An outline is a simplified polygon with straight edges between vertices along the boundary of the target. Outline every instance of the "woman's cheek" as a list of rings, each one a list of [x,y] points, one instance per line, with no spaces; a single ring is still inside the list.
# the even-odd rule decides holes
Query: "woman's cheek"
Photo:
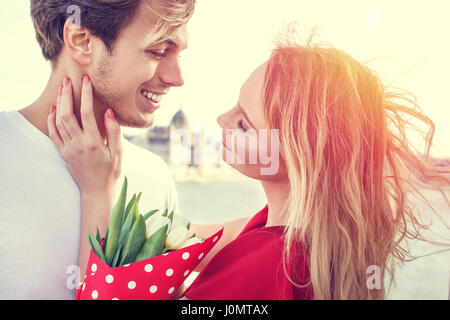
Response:
[[[277,175],[280,167],[280,150],[279,131],[276,129],[260,129],[258,133],[258,156],[260,168],[260,175],[268,177]]]
[[[280,165],[280,154],[279,149],[280,145],[278,137],[278,130],[256,129],[249,129],[245,132],[241,130],[233,130],[229,129],[225,133],[223,142],[224,146],[223,153],[223,158],[225,162],[234,167],[244,174],[253,178],[266,179],[270,179],[278,174]]]

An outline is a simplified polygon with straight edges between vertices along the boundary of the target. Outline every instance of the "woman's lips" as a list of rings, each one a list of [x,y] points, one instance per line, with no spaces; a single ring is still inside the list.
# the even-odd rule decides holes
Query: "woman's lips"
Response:
[[[228,141],[229,143],[231,139],[231,143],[233,140],[233,136],[229,134],[227,135],[226,131],[224,131],[222,135],[222,143],[223,147],[227,150],[232,151],[227,145],[226,142]]]

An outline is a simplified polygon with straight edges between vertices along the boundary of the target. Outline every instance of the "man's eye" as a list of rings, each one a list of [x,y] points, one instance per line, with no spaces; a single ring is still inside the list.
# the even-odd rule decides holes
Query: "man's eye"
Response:
[[[158,58],[164,58],[167,54],[167,50],[158,51],[156,50],[148,50],[147,52]]]

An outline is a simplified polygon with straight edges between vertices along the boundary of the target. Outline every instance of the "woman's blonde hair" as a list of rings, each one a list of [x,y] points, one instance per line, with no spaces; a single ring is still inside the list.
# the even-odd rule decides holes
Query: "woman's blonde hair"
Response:
[[[331,47],[312,45],[310,40],[304,47],[291,42],[278,45],[269,59],[265,75],[264,94],[265,117],[270,127],[279,129],[282,159],[286,166],[290,182],[290,193],[284,210],[287,228],[284,261],[294,265],[294,274],[287,275],[296,286],[311,286],[315,299],[385,299],[385,276],[389,273],[392,284],[396,262],[404,262],[411,255],[403,239],[424,239],[421,231],[427,228],[416,211],[408,194],[414,193],[425,198],[420,191],[427,189],[440,191],[449,207],[450,203],[444,189],[449,185],[450,165],[439,167],[430,159],[429,152],[435,128],[433,122],[423,114],[414,97],[406,92],[385,87],[374,72],[345,53]],[[425,152],[418,152],[407,138],[407,127],[418,127],[412,120],[418,120],[428,127],[425,137],[426,147]],[[368,288],[368,266],[379,266],[381,281],[380,290]],[[301,265],[303,258],[308,263],[310,274],[309,282],[296,280],[295,267]],[[293,258],[292,249],[303,246],[308,255]]]

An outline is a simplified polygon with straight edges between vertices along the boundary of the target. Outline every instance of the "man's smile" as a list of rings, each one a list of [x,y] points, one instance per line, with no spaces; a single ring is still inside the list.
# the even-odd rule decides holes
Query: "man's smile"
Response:
[[[159,104],[161,102],[164,95],[165,94],[159,94],[151,92],[146,90],[142,90],[141,92],[143,96],[150,100],[150,101],[154,103],[158,103]]]

